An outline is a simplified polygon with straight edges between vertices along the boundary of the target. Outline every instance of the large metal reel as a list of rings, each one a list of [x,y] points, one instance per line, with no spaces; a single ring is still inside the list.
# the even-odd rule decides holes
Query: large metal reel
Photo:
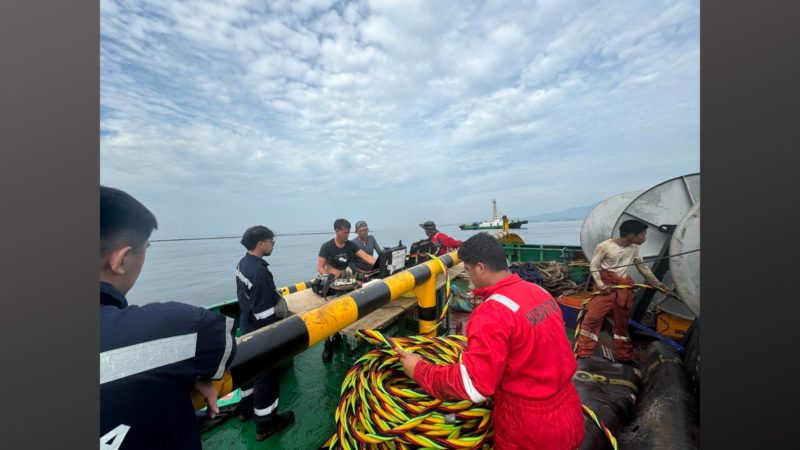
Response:
[[[580,241],[583,252],[587,259],[591,260],[594,251],[597,245],[602,242],[613,237],[614,233],[614,225],[621,214],[630,203],[643,192],[641,191],[635,191],[616,195],[607,199],[596,206],[587,216],[584,220],[580,233]]]
[[[613,227],[614,231],[613,237],[619,237],[618,227],[626,220],[635,219],[645,222],[649,225],[646,242],[640,247],[640,255],[651,268],[654,264],[646,260],[658,257],[663,247],[671,237],[670,232],[658,229],[662,225],[678,225],[696,203],[700,202],[700,173],[695,173],[674,178],[661,183],[645,191],[628,204],[620,215]],[[636,282],[643,282],[643,277],[633,267],[629,272]],[[661,280],[666,283],[671,280],[669,276]]]
[[[670,245],[670,269],[677,293],[689,309],[698,317],[700,316],[700,252],[695,250],[700,250],[700,203],[698,202],[691,209],[678,225],[672,237]]]

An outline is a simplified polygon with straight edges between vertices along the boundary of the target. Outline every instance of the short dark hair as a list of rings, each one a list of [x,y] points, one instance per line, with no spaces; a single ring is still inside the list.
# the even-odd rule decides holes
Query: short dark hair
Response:
[[[268,228],[262,225],[258,225],[249,228],[245,231],[240,242],[247,250],[253,250],[257,245],[261,241],[274,238],[274,233]]]
[[[129,194],[121,190],[100,185],[100,255],[103,255],[120,245],[126,245],[138,248],[148,240],[153,230],[157,228],[157,220],[151,211]]]
[[[496,272],[508,269],[505,251],[499,241],[494,237],[485,232],[481,232],[474,235],[462,243],[458,250],[458,257],[467,264],[474,265],[480,262],[484,264],[491,269],[491,271]]]
[[[333,225],[335,231],[346,228],[349,229],[351,228],[351,225],[349,221],[345,219],[341,218],[340,219],[336,219]]]
[[[619,227],[620,237],[623,237],[629,235],[637,235],[644,231],[648,228],[647,224],[639,220],[634,219],[630,219],[623,222]]]

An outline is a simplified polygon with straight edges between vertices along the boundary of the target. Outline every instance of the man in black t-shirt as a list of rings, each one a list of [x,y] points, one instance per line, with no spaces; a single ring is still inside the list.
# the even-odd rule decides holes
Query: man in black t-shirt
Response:
[[[375,258],[368,254],[349,239],[351,224],[345,219],[339,218],[334,223],[334,228],[335,234],[334,238],[326,242],[322,245],[318,254],[317,266],[317,270],[320,275],[331,274],[337,277],[341,276],[345,271],[350,263],[356,258],[360,258],[371,265],[375,264]],[[329,361],[332,357],[334,338],[332,337],[325,341],[325,344],[322,357],[324,361]]]
[[[318,255],[317,270],[320,275],[331,274],[337,277],[342,275],[350,262],[354,261],[356,257],[361,259],[372,266],[375,262],[375,258],[368,254],[353,242],[349,240],[350,229],[351,225],[346,219],[337,219],[334,223],[335,234],[334,238],[324,243],[321,247]]]

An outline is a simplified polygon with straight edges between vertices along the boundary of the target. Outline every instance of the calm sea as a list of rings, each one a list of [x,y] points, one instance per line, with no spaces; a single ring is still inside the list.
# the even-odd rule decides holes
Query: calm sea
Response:
[[[235,298],[234,268],[246,251],[237,238],[220,239],[153,242],[148,250],[146,262],[136,285],[127,295],[130,304],[140,304],[159,301],[179,301],[200,306],[205,306]],[[318,251],[322,243],[334,237],[332,229],[329,234],[277,235],[273,254],[266,259],[279,287],[311,279],[316,276],[316,263]],[[515,232],[528,244],[580,245],[579,235],[582,221],[531,222]],[[420,227],[408,229],[375,229],[370,231],[382,247],[396,246],[400,241],[407,246],[426,237]],[[478,231],[462,231],[455,225],[438,227],[441,231],[462,241]],[[355,237],[355,233],[351,233],[350,238]]]

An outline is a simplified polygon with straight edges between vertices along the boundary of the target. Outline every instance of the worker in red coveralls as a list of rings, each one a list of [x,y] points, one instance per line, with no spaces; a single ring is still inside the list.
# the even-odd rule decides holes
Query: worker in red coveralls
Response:
[[[443,400],[468,400],[477,403],[493,396],[494,444],[496,449],[575,449],[581,444],[584,434],[584,424],[580,399],[572,381],[577,365],[565,332],[564,321],[557,303],[549,293],[537,285],[523,280],[509,271],[504,250],[495,238],[484,232],[475,235],[464,241],[458,251],[471,281],[476,288],[473,293],[487,299],[471,313],[466,329],[467,343],[459,364],[439,365],[423,360],[419,355],[399,350],[404,369],[430,395]]]
[[[625,221],[619,226],[620,237],[606,240],[597,245],[590,264],[590,270],[600,294],[593,297],[588,304],[581,326],[576,348],[576,357],[587,358],[592,355],[596,346],[604,317],[611,311],[613,319],[614,354],[619,362],[630,362],[633,356],[633,348],[628,332],[628,321],[634,298],[632,287],[634,281],[628,274],[631,265],[634,265],[651,286],[668,294],[672,292],[662,284],[645,264],[639,255],[639,246],[645,242],[648,226],[643,222],[634,219]],[[631,286],[631,288],[611,288],[620,285]]]
[[[423,228],[426,234],[433,244],[441,243],[441,247],[436,255],[443,255],[461,246],[462,241],[453,238],[437,230],[434,221],[427,221],[419,225],[419,226]]]

